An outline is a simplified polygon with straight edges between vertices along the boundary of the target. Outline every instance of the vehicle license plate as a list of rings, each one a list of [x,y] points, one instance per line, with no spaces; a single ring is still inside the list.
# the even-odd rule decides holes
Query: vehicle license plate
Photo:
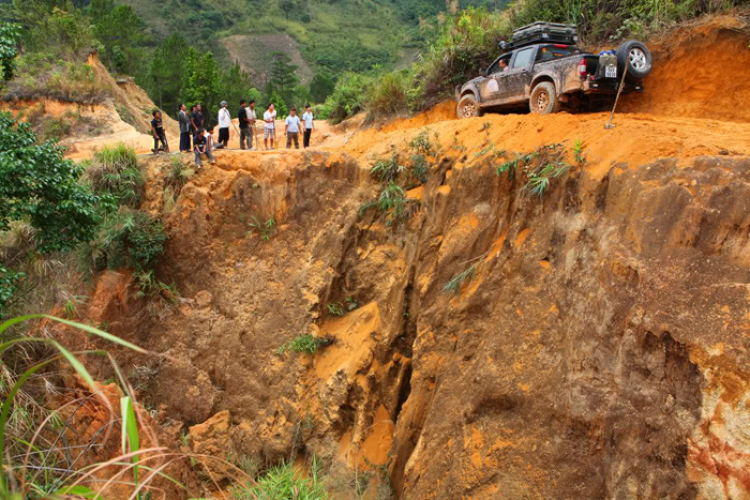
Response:
[[[605,69],[605,77],[608,78],[616,78],[617,76],[617,67],[615,66],[607,66]]]

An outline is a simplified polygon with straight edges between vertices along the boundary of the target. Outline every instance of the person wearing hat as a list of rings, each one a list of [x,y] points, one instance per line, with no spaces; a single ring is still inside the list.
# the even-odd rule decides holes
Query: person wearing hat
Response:
[[[219,136],[217,149],[225,148],[228,146],[229,136],[229,129],[231,125],[231,116],[229,111],[227,108],[228,105],[226,101],[222,101],[220,111],[219,109],[218,116]]]

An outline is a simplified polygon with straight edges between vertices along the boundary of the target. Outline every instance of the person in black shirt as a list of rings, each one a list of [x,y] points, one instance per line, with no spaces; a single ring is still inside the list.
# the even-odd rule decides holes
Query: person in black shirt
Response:
[[[154,138],[154,147],[152,151],[155,155],[159,153],[159,142],[161,142],[163,151],[167,153],[169,152],[168,144],[163,126],[162,115],[160,111],[156,110],[152,113],[153,119],[151,122],[151,127]]]
[[[197,135],[197,131],[203,128],[204,121],[204,117],[201,111],[201,105],[197,104],[194,111],[191,116],[191,122],[193,127]]]
[[[242,99],[240,102],[240,107],[238,113],[238,118],[240,133],[240,149],[245,150],[246,148],[245,143],[249,138],[249,142],[250,148],[252,148],[252,136],[248,136],[249,128],[249,121],[247,115],[246,100]]]
[[[198,168],[202,168],[202,160],[201,155],[205,154],[208,159],[209,163],[214,164],[214,158],[210,149],[205,133],[204,129],[200,128],[197,135],[196,135],[194,143],[195,161]]]

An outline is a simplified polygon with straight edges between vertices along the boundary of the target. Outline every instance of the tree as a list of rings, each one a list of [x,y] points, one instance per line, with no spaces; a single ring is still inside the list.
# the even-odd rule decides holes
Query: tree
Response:
[[[16,17],[23,26],[30,29],[43,24],[45,17],[50,15],[54,9],[59,9],[65,11],[75,10],[75,6],[68,0],[12,0],[14,12]]]
[[[121,73],[131,74],[136,70],[139,53],[138,48],[145,40],[143,22],[129,5],[118,5],[112,8],[111,0],[94,0],[89,10],[94,22],[94,32],[97,38],[104,46],[103,59],[108,68]]]
[[[299,67],[293,64],[291,58],[285,53],[276,51],[271,54],[271,58],[270,85],[279,92],[280,96],[286,101],[292,101],[294,87],[298,85],[300,80],[296,73]]]
[[[249,75],[242,70],[238,62],[235,62],[228,71],[222,72],[219,85],[219,93],[222,100],[226,100],[229,104],[231,108],[238,106],[240,99],[248,99],[252,87],[250,81]]]
[[[187,41],[176,32],[163,41],[160,47],[154,51],[151,57],[143,85],[153,100],[158,103],[159,107],[176,117],[179,104],[186,58],[184,54]]]
[[[16,58],[18,54],[18,44],[20,37],[20,26],[8,23],[2,23],[0,26],[0,67],[2,71],[3,80],[9,80],[13,78],[16,67]]]
[[[28,124],[19,123],[8,113],[0,113],[0,200],[0,231],[8,230],[11,220],[28,220],[36,230],[37,247],[40,252],[46,252],[66,250],[92,238],[101,219],[96,206],[103,200],[92,192],[89,187],[78,182],[85,168],[63,158],[63,150],[51,141],[40,144]]]
[[[201,56],[192,47],[188,51],[183,77],[184,84],[181,93],[185,102],[192,104],[202,104],[205,120],[205,126],[216,125],[216,115],[221,99],[219,86],[220,72],[211,51]]]
[[[283,12],[285,19],[289,19],[289,15],[297,6],[296,0],[279,0],[279,6]]]
[[[280,118],[288,115],[288,107],[282,96],[276,91],[272,91],[269,95],[269,104],[273,103],[277,112],[277,114]]]
[[[317,72],[310,84],[310,95],[312,100],[316,103],[321,103],[325,102],[326,98],[333,93],[335,86],[335,79],[327,72]]]

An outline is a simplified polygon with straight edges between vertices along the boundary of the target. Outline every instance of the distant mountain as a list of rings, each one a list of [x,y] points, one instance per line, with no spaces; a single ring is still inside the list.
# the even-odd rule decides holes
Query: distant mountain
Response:
[[[446,0],[169,0],[161,2],[150,0],[121,0],[133,8],[144,21],[157,41],[179,31],[194,47],[212,51],[224,62],[239,61],[245,71],[262,80],[270,51],[284,51],[299,65],[303,81],[308,81],[316,71],[325,70],[336,73],[346,70],[367,71],[378,65],[388,69],[404,63],[405,59],[414,57],[415,49],[422,47],[438,24],[438,15],[447,9]],[[500,0],[498,5],[491,3],[492,7],[505,5],[505,0]],[[464,0],[460,7],[477,2]]]

